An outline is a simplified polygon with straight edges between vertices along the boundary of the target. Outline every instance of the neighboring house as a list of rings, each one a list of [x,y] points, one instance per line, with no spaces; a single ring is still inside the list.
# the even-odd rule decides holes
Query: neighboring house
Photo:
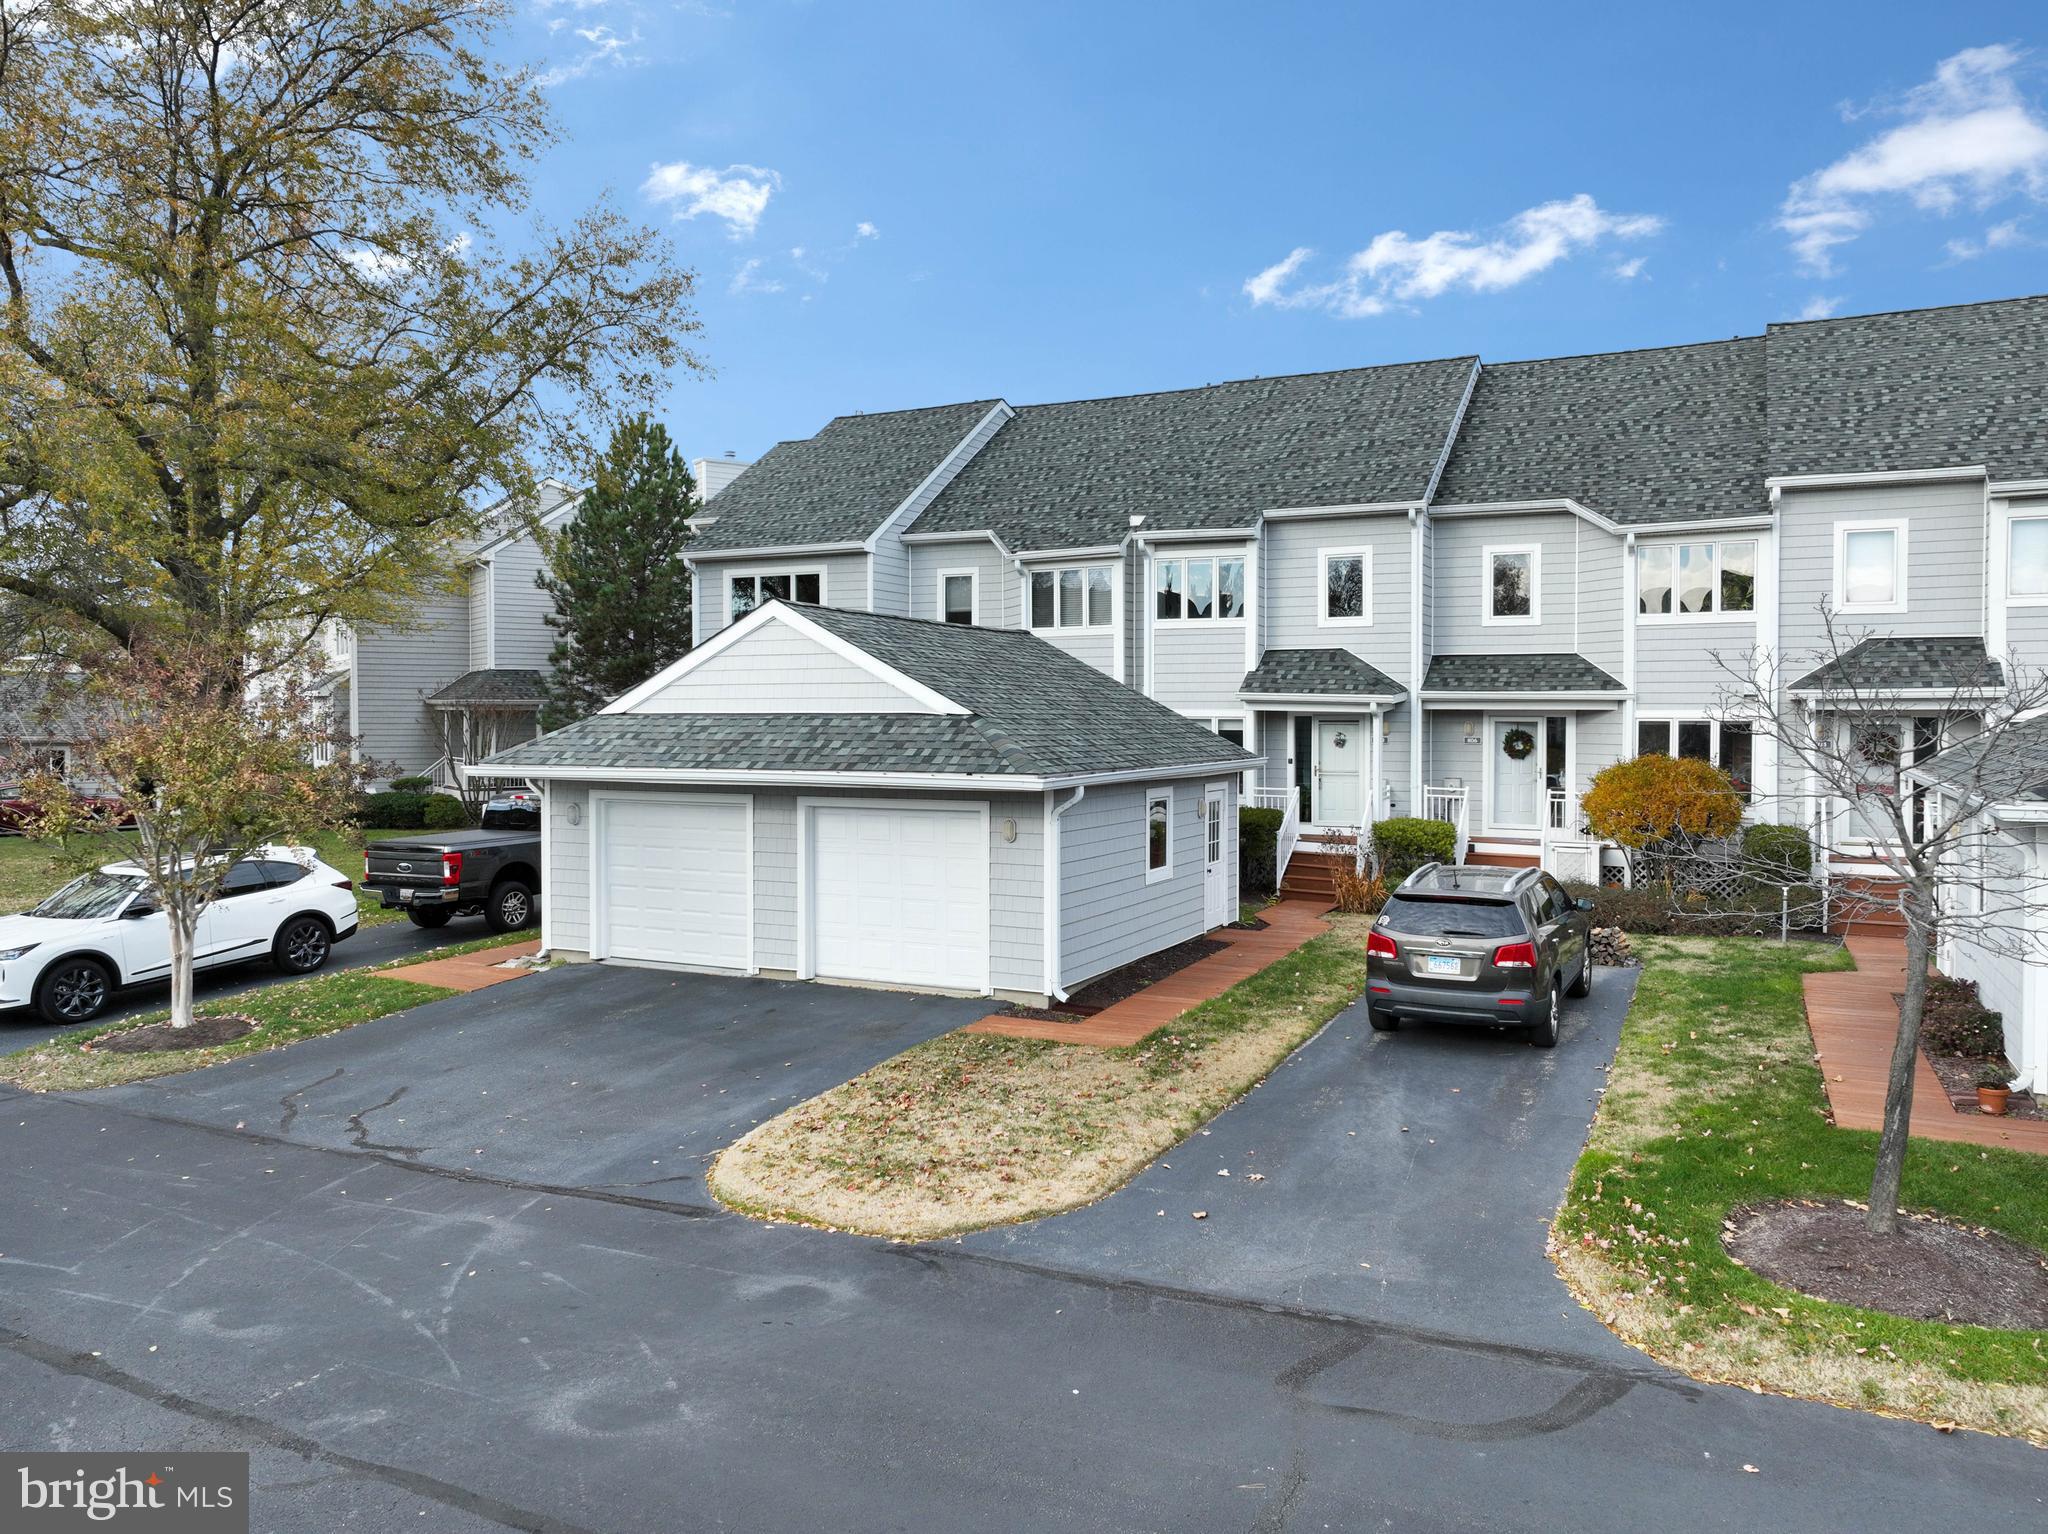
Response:
[[[870,982],[1046,1003],[1099,974],[1238,918],[1237,781],[1252,759],[1199,724],[1136,693],[1036,636],[775,601],[754,609],[599,714],[493,757],[488,769],[546,785],[544,945],[556,956]]]
[[[387,777],[426,775],[448,792],[460,789],[463,767],[535,735],[550,654],[557,635],[545,621],[554,609],[537,580],[545,561],[534,528],[557,532],[574,518],[583,492],[549,478],[530,510],[501,505],[488,516],[483,534],[458,551],[454,581],[443,589],[425,592],[403,622],[386,626],[335,626],[326,637],[326,669],[319,688],[331,698],[336,718],[364,758],[388,767]],[[713,494],[736,481],[748,464],[728,459],[699,460],[694,467],[701,493]]]
[[[53,772],[75,787],[89,791],[104,785],[95,777],[81,743],[89,732],[84,700],[73,687],[52,679],[48,672],[0,669],[0,785],[12,784],[32,772]]]

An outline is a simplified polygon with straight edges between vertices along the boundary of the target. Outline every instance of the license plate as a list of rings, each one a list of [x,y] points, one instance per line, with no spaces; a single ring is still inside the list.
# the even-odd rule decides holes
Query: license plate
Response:
[[[414,892],[411,888],[401,888],[398,892],[398,898],[401,903],[408,903],[412,901]]]
[[[1427,956],[1425,963],[1425,972],[1431,974],[1459,975],[1462,971],[1461,961],[1457,957],[1443,956]]]

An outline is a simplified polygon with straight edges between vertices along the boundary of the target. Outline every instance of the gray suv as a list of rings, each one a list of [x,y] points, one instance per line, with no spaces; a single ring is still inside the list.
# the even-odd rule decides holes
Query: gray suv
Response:
[[[1592,981],[1590,901],[1576,901],[1555,878],[1540,870],[1429,864],[1413,873],[1392,893],[1368,935],[1368,1002],[1371,1027],[1384,1032],[1397,1028],[1401,1020],[1521,1026],[1536,1047],[1553,1048],[1561,1033],[1565,997],[1586,997]]]

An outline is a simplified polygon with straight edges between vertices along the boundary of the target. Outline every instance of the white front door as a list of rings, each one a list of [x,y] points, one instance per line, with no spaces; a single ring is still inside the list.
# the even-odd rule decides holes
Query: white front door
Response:
[[[1223,784],[1211,784],[1206,788],[1202,804],[1205,858],[1205,927],[1211,929],[1228,924],[1236,917],[1229,909],[1229,871],[1227,861],[1228,838],[1225,833],[1227,790]]]
[[[809,942],[806,975],[978,992],[988,991],[991,946],[989,892],[991,845],[984,804],[906,807],[881,801],[870,804],[821,804],[809,807]]]
[[[1490,824],[1501,829],[1539,829],[1544,775],[1544,719],[1494,719],[1491,732],[1492,811]],[[1510,741],[1530,747],[1518,760],[1508,750]]]
[[[1365,736],[1359,719],[1325,719],[1317,721],[1317,754],[1313,820],[1318,825],[1350,827],[1361,825],[1362,765],[1365,754]]]
[[[594,957],[727,969],[750,969],[750,871],[749,800],[738,796],[696,797],[677,795],[599,796],[596,801],[598,859],[596,871],[598,928]]]

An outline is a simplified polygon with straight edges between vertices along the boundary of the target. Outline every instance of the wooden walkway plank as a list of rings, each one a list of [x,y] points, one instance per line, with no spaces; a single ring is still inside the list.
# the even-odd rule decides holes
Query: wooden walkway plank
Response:
[[[539,951],[539,939],[527,942],[479,950],[466,954],[381,969],[375,972],[386,976],[468,993],[535,972],[523,967],[502,968],[511,959],[531,956]]]
[[[1082,1020],[1066,1023],[997,1013],[966,1026],[961,1032],[1105,1047],[1127,1047],[1195,1006],[1218,995],[1330,929],[1323,917],[1330,908],[1328,900],[1285,899],[1261,912],[1268,925],[1262,930],[1220,929],[1208,935],[1229,946]]]
[[[1806,1014],[1833,1121],[1840,1127],[1881,1131],[1891,1057],[1897,1034],[1897,997],[1905,983],[1905,944],[1901,937],[1853,931],[1845,942],[1858,967],[1853,971],[1811,974],[1804,977]],[[1923,1055],[1916,1062],[1911,1128],[1914,1137],[2024,1150],[2048,1155],[2048,1123],[1957,1112],[1950,1105],[1947,1092]]]

